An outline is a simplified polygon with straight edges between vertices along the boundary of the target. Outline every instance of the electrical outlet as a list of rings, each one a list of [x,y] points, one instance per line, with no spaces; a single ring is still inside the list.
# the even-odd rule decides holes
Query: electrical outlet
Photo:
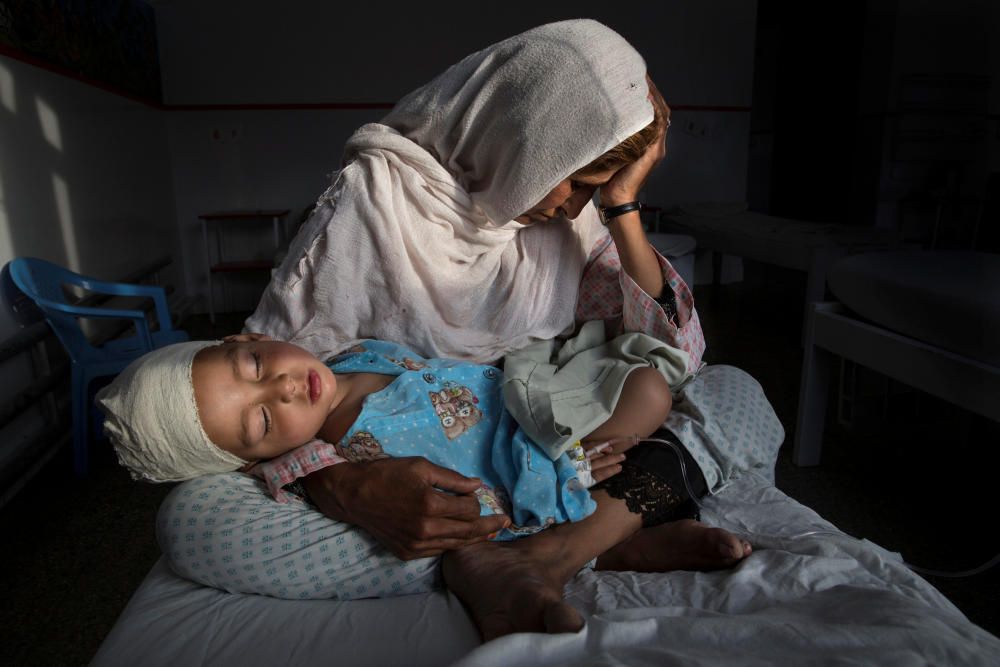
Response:
[[[710,136],[710,131],[707,125],[694,120],[686,120],[681,126],[681,132],[697,138],[706,138]]]
[[[237,143],[242,137],[242,126],[220,126],[212,129],[211,134],[211,138],[213,142],[224,143]]]

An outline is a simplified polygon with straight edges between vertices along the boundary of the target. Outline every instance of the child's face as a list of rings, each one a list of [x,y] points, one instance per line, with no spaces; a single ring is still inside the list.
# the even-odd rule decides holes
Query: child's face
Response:
[[[317,435],[329,415],[340,400],[336,378],[329,368],[304,349],[289,343],[268,340],[229,342],[199,351],[191,369],[198,412],[204,429],[214,444],[244,459],[252,461],[271,458],[302,445]]]

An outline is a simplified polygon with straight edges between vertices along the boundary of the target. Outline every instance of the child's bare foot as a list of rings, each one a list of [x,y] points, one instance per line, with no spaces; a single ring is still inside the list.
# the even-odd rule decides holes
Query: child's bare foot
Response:
[[[575,632],[582,628],[583,620],[575,609],[563,601],[563,589],[567,576],[533,554],[530,549],[519,548],[517,542],[511,543],[484,542],[446,553],[442,562],[444,578],[448,588],[462,601],[485,641],[516,632]]]
[[[598,558],[597,569],[622,571],[663,572],[675,570],[708,570],[729,568],[751,554],[752,548],[749,543],[722,529],[710,527],[690,518],[640,530],[631,537],[607,551]]]

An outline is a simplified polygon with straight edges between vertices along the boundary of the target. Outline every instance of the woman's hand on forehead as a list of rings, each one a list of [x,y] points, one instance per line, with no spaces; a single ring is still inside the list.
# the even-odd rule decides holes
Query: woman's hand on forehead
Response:
[[[653,169],[666,155],[665,137],[670,117],[670,109],[652,80],[647,73],[647,81],[649,88],[648,98],[666,120],[659,135],[639,160],[618,170],[608,182],[600,187],[600,205],[604,207],[616,206],[638,200],[640,192]]]
[[[605,184],[600,187],[600,206],[605,207],[613,207],[638,200],[640,192],[653,169],[666,155],[665,140],[665,131],[654,141],[639,160],[622,168]]]
[[[668,129],[671,123],[671,110],[649,74],[647,73],[646,78],[649,90],[648,94],[648,98],[653,105],[658,108],[665,119],[665,124]]]

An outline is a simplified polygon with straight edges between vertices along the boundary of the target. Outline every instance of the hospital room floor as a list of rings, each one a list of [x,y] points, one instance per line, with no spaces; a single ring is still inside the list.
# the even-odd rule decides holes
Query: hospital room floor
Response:
[[[777,464],[777,486],[849,533],[901,553],[911,563],[939,570],[966,570],[987,561],[1000,550],[1000,533],[990,529],[998,506],[994,490],[1000,428],[931,399],[893,390],[887,412],[881,412],[879,397],[858,402],[872,413],[850,430],[828,419],[821,467],[800,470],[790,462],[801,358],[800,343],[804,274],[748,262],[744,282],[720,286],[698,286],[694,292],[708,342],[707,362],[736,364],[759,379],[788,433]],[[2,591],[0,665],[87,665],[133,592],[159,555],[152,529],[156,508],[170,486],[133,483],[105,446],[92,455],[92,473],[82,481],[71,476],[69,457],[58,457],[0,511]],[[1000,566],[973,578],[954,579],[928,578],[972,620],[994,634],[1000,634]],[[243,315],[230,315],[213,331],[204,317],[191,318],[185,326],[196,339],[233,332],[241,327]]]

